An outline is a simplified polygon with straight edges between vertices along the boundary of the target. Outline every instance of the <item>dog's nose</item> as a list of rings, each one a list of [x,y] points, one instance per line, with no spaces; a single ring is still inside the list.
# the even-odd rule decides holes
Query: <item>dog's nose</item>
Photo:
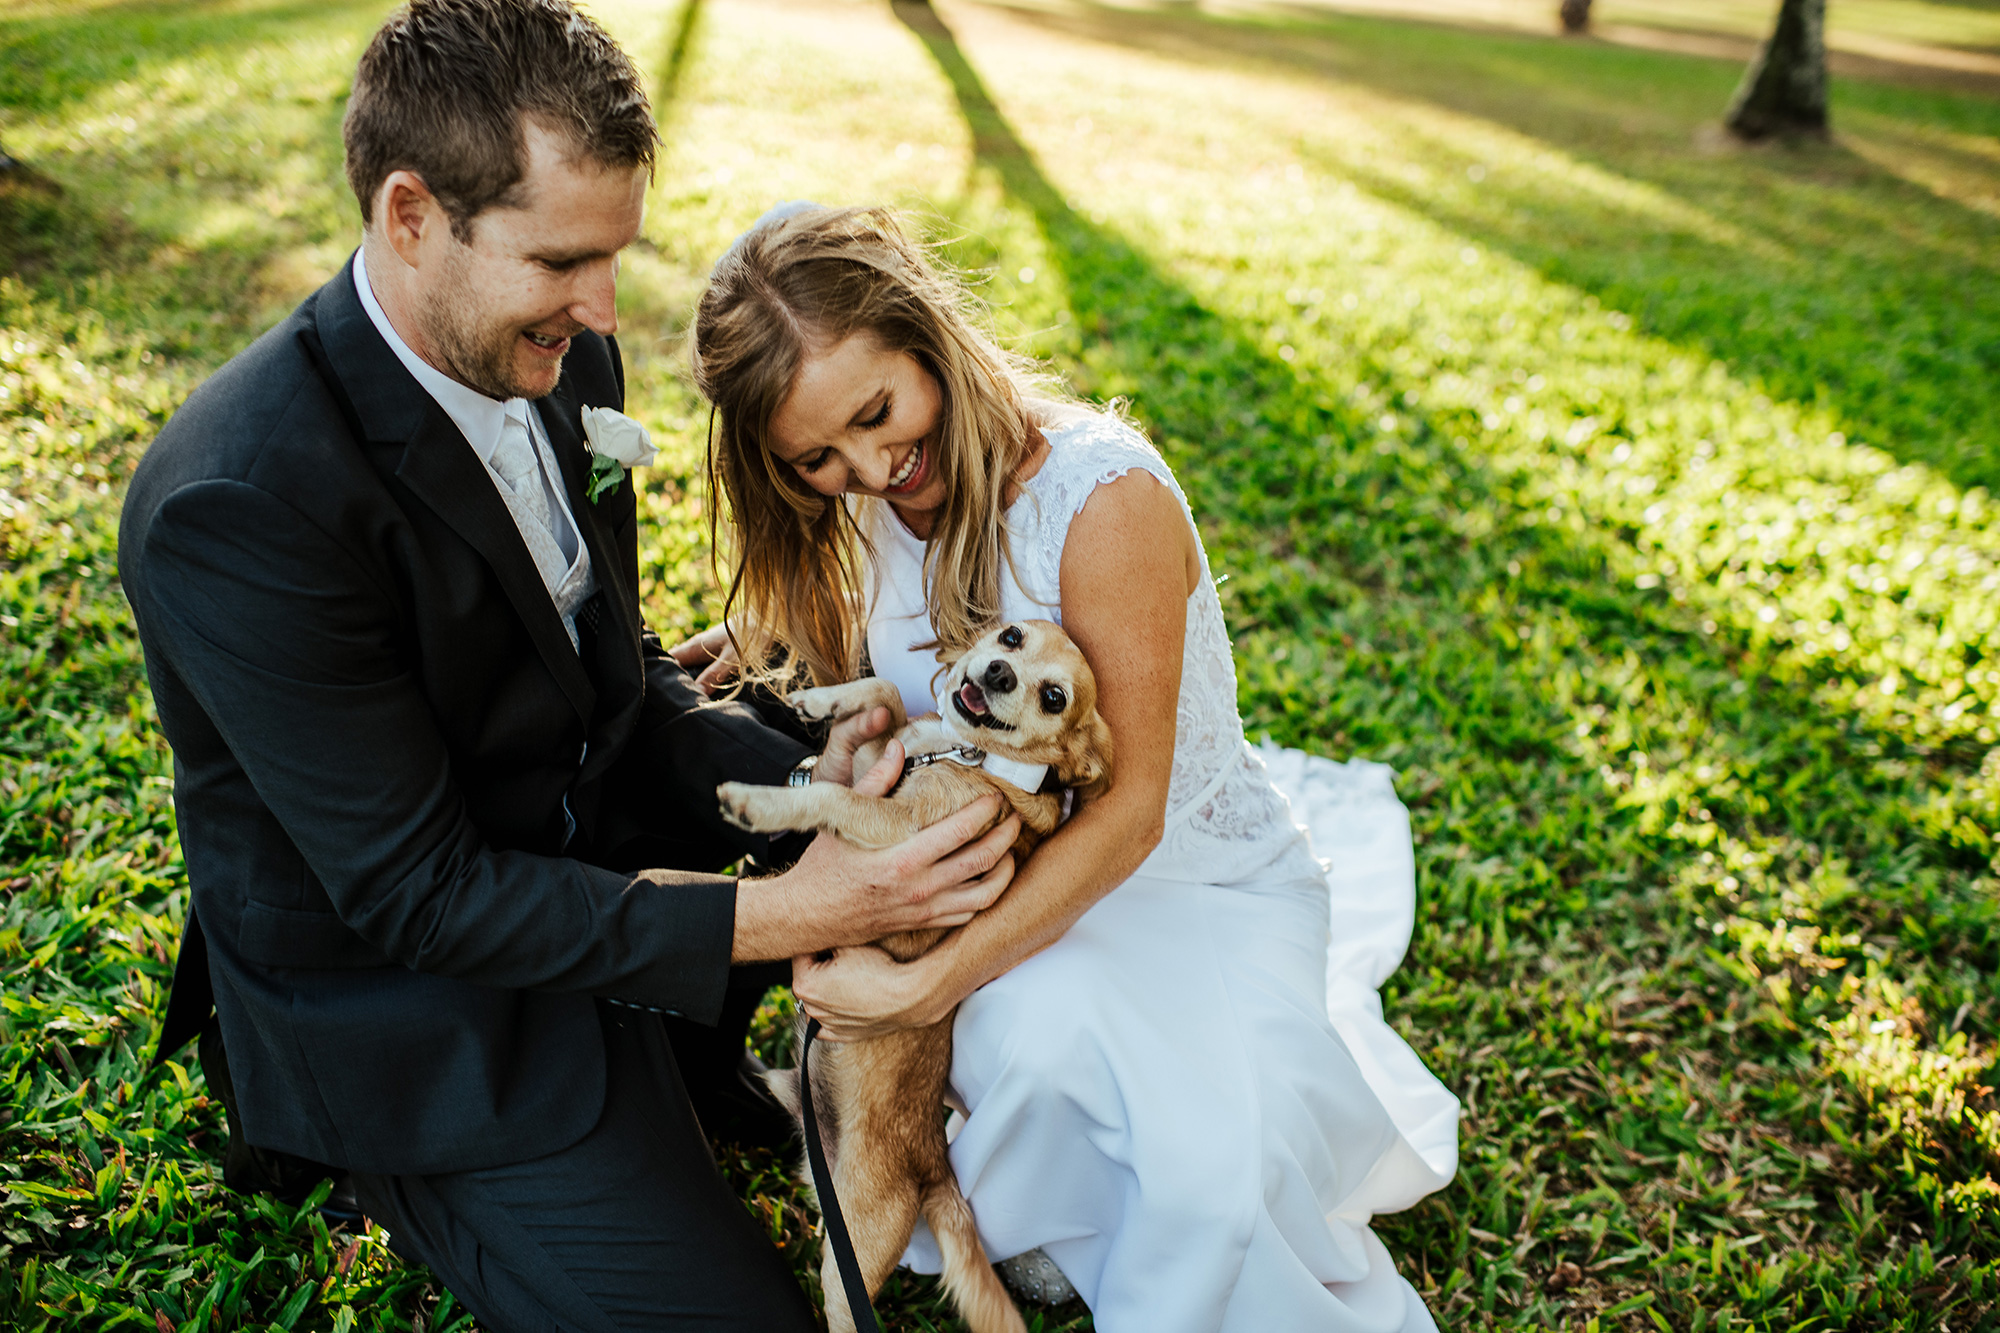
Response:
[[[996,659],[989,664],[982,677],[982,684],[988,693],[1001,694],[1009,693],[1017,687],[1018,681],[1013,669],[1004,661]]]

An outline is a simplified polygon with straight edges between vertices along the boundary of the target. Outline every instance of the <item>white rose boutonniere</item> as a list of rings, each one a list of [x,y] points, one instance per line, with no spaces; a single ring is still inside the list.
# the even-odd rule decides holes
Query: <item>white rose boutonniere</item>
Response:
[[[588,500],[594,505],[603,494],[616,489],[629,467],[650,465],[655,460],[656,451],[645,428],[631,417],[610,408],[585,406],[582,410],[582,421],[592,456],[592,463],[586,490]]]

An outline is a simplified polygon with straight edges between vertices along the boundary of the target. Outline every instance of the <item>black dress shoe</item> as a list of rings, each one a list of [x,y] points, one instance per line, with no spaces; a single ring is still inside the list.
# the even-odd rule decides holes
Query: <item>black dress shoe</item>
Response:
[[[333,1190],[318,1210],[331,1231],[346,1227],[358,1228],[363,1219],[363,1211],[358,1201],[351,1175],[343,1173],[335,1181]]]
[[[768,1066],[746,1050],[734,1067],[717,1070],[706,1077],[697,1076],[686,1078],[691,1103],[705,1134],[714,1142],[732,1142],[742,1147],[781,1151],[799,1142],[799,1123],[774,1098],[762,1080]]]

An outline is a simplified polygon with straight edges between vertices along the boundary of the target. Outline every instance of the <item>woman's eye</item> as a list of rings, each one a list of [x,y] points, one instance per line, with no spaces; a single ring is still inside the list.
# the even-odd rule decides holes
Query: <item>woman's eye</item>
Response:
[[[875,429],[885,424],[891,413],[893,399],[885,399],[879,410],[870,418],[859,423],[862,429]]]
[[[803,472],[809,474],[817,472],[824,466],[831,456],[830,451],[822,451],[809,459],[800,461],[795,465]]]
[[[1044,685],[1040,692],[1040,703],[1043,711],[1053,714],[1060,714],[1066,706],[1066,696],[1063,690],[1053,685]]]

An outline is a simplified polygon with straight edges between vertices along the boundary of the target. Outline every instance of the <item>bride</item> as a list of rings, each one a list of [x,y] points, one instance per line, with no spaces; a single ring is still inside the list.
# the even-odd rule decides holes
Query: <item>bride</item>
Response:
[[[874,673],[897,685],[912,717],[933,711],[938,665],[1001,619],[1056,619],[1091,661],[1119,761],[1112,789],[1078,809],[1021,869],[1001,901],[920,960],[901,965],[867,946],[795,964],[795,994],[836,1040],[937,1021],[956,1004],[952,1160],[990,1255],[1075,1286],[1103,1333],[1433,1330],[1431,1316],[1369,1227],[1373,1214],[1403,1209],[1446,1184],[1455,1169],[1457,1103],[1383,1020],[1375,990],[1400,961],[1413,923],[1414,887],[1407,818],[1382,768],[1248,746],[1236,710],[1232,654],[1206,557],[1181,490],[1162,458],[1117,411],[1088,408],[984,334],[964,290],[883,210],[789,205],[766,215],[719,262],[695,315],[697,385],[714,405],[711,517],[732,541],[731,621],[676,650],[712,684],[741,662],[775,664],[750,674],[780,689]],[[937,1272],[936,1246],[920,1228],[905,1262]]]

